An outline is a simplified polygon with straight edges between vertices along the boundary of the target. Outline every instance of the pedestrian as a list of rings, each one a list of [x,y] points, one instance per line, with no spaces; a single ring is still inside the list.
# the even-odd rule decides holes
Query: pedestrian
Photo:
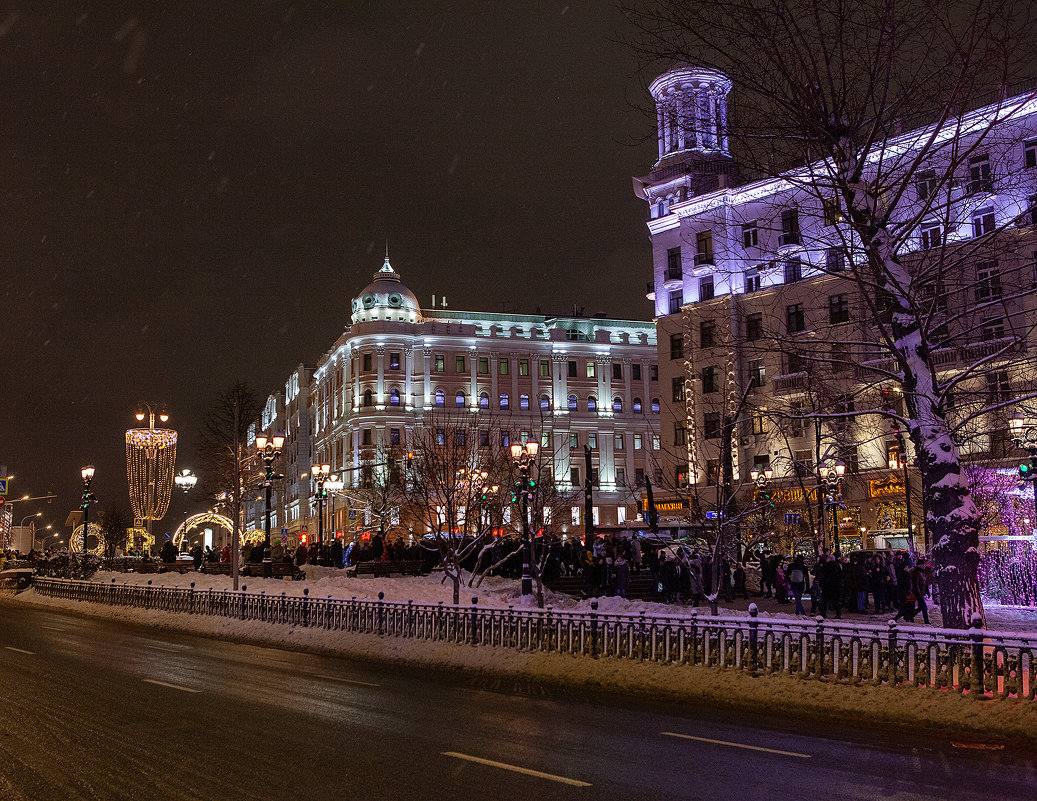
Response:
[[[617,557],[614,568],[615,570],[615,578],[616,594],[620,597],[625,599],[628,593],[630,580],[630,564],[621,552]]]
[[[797,555],[791,564],[789,568],[788,576],[789,582],[795,602],[795,615],[806,615],[802,603],[802,597],[805,590],[809,575],[802,555]]]
[[[843,577],[842,564],[830,554],[822,565],[820,573],[822,598],[821,603],[821,615],[825,618],[830,610],[834,610],[836,619],[841,619],[841,603],[843,587]]]

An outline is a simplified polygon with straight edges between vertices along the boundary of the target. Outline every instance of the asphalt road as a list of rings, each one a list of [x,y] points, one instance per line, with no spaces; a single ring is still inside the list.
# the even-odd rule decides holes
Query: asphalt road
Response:
[[[956,748],[947,740],[911,740],[835,720],[827,727],[630,701],[544,688],[528,681],[477,679],[458,673],[431,673],[230,643],[0,603],[0,800],[73,801],[80,799],[307,799],[422,799],[617,799],[743,801],[787,799],[1032,799],[1037,782],[1037,755],[1020,750],[986,751]]]

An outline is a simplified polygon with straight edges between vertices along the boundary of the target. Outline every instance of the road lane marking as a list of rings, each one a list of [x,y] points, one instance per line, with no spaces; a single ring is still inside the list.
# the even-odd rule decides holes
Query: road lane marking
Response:
[[[142,648],[143,647],[151,649],[164,651],[168,652],[179,653],[183,650],[178,648],[173,648],[156,645],[148,644],[143,644]]]
[[[319,675],[314,678],[320,679],[364,686],[375,687],[380,687],[380,684],[357,680],[353,679],[321,675]]]
[[[549,780],[577,787],[589,787],[593,785],[586,782],[522,767],[455,752],[442,752],[444,756],[455,758],[535,777]]]
[[[757,746],[694,736],[671,732],[661,732],[662,735],[701,742],[769,753],[806,759],[812,757],[812,755]]]
[[[201,693],[201,690],[196,689],[170,683],[163,682],[158,680],[147,679],[143,679],[144,682],[156,685],[191,693]]]
[[[6,649],[15,652],[28,655],[35,655],[35,652],[14,647],[10,646],[5,646]]]
[[[64,632],[68,629],[52,626],[42,625],[40,628],[49,630],[53,631]]]

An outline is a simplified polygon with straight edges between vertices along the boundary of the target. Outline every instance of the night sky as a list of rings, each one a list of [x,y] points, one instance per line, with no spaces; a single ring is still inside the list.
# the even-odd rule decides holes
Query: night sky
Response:
[[[281,386],[294,365],[315,363],[348,323],[350,301],[381,264],[387,238],[392,262],[424,306],[442,294],[455,309],[562,312],[575,306],[616,317],[650,318],[643,288],[651,273],[645,206],[632,195],[630,176],[647,168],[656,151],[643,88],[652,78],[618,39],[625,34],[619,14],[605,2],[416,3],[106,2],[54,2],[44,11],[0,12],[0,257],[2,261],[0,463],[17,476],[10,495],[59,493],[52,506],[18,506],[15,521],[40,508],[57,527],[78,502],[80,466],[93,462],[100,505],[116,497],[128,510],[123,438],[138,400],[165,402],[181,435],[178,467],[194,467],[197,430],[216,393],[243,378],[265,395]],[[182,515],[182,497],[174,496],[170,517]]]

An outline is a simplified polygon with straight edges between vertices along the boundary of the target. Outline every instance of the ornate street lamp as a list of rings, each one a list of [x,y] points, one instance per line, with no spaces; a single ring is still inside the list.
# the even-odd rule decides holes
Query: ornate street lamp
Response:
[[[520,473],[520,480],[516,485],[516,490],[521,503],[523,566],[521,584],[521,594],[526,595],[532,595],[532,583],[533,543],[529,527],[528,512],[529,497],[535,485],[529,476],[538,450],[538,443],[532,439],[523,444],[513,444],[510,449],[514,462]]]
[[[837,461],[832,465],[825,462],[818,466],[819,490],[824,492],[824,503],[830,507],[833,529],[833,552],[837,560],[840,556],[840,548],[837,515],[835,511],[841,500],[841,482],[845,472],[845,464],[841,461]],[[822,519],[822,534],[824,524]]]
[[[285,438],[282,434],[276,434],[269,437],[265,435],[257,435],[255,439],[256,448],[265,465],[264,487],[265,491],[265,544],[264,559],[271,545],[271,504],[272,484],[274,479],[279,477],[275,472],[273,466],[275,461],[281,454]]]
[[[95,474],[95,469],[92,465],[81,468],[81,474],[83,481],[83,486],[81,506],[83,513],[83,550],[84,556],[88,551],[89,521],[89,505],[96,500],[94,495],[90,490],[91,484]]]
[[[179,475],[175,476],[174,481],[179,488],[184,492],[184,526],[183,535],[181,541],[178,545],[182,545],[186,539],[187,530],[186,525],[188,514],[188,495],[190,491],[197,483],[198,477],[193,474],[191,470],[184,468]]]
[[[316,499],[318,522],[318,534],[317,539],[318,549],[323,543],[323,517],[324,503],[327,496],[327,492],[325,485],[330,476],[331,466],[328,464],[315,465],[311,468],[312,475],[317,486]]]

